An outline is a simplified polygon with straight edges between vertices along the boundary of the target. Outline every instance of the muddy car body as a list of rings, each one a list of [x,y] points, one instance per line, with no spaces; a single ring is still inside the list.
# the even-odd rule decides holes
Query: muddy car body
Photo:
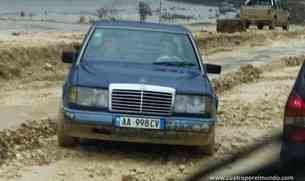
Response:
[[[286,30],[288,30],[289,26],[289,13],[288,11],[284,9],[284,6],[281,0],[247,0],[244,5],[242,5],[240,12],[240,16],[241,20],[246,24],[244,25],[248,28],[252,23],[252,25],[256,25],[259,29],[263,29],[264,25],[269,26],[270,29],[274,29],[277,26],[279,26]]]
[[[63,61],[72,63],[68,78],[63,87],[63,100],[61,117],[59,121],[58,138],[59,144],[63,146],[71,146],[78,142],[80,138],[88,138],[117,141],[165,144],[190,145],[204,146],[208,153],[212,153],[214,145],[214,130],[216,119],[217,99],[206,73],[220,73],[221,66],[207,64],[203,64],[197,48],[189,31],[179,26],[132,22],[99,22],[92,26],[85,39],[81,49],[78,53],[69,52],[63,53]],[[175,58],[171,59],[164,50],[172,47],[176,48]],[[173,40],[174,44],[168,45]]]

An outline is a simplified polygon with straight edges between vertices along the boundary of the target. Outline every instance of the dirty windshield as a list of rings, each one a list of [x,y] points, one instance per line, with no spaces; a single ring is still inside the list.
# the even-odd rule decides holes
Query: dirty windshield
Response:
[[[305,180],[305,0],[0,0],[0,181],[177,181],[192,180],[215,181],[232,180],[236,181],[269,180]]]
[[[137,63],[150,64],[177,65],[175,66],[184,65],[194,66],[198,65],[195,51],[187,34],[182,34],[172,33],[144,30],[125,30],[121,28],[120,29],[98,28],[91,37],[84,54],[83,61],[88,62],[92,61],[99,62],[114,62]]]

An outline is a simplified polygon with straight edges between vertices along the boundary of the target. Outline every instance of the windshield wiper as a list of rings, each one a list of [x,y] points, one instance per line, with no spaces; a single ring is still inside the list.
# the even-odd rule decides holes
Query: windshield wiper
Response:
[[[195,66],[195,64],[187,62],[175,62],[169,61],[167,62],[154,62],[155,65],[160,65],[175,66]]]
[[[195,66],[195,64],[187,61],[179,60],[170,60],[166,59],[168,60],[158,60],[153,63],[153,64],[157,65],[161,65],[174,66],[184,67],[187,66]]]

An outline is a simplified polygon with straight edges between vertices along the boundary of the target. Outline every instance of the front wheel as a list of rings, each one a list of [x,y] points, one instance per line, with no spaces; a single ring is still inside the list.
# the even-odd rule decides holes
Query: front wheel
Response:
[[[246,29],[249,29],[250,27],[250,23],[246,22],[248,23],[244,23],[246,24],[244,25]]]
[[[289,23],[286,24],[288,25],[283,26],[283,30],[289,31]]]
[[[66,124],[64,116],[61,112],[58,117],[57,128],[57,138],[59,146],[64,147],[73,147],[78,145],[80,139],[78,138],[72,137],[67,135],[66,128]]]
[[[215,127],[214,125],[210,133],[209,138],[210,136],[210,141],[208,145],[200,146],[202,147],[198,148],[206,154],[210,156],[214,156],[213,155],[215,152]]]
[[[275,29],[276,24],[275,26],[275,20],[273,20],[269,26],[270,31],[271,30]]]
[[[256,26],[258,27],[257,28],[260,30],[262,30],[264,26],[265,25],[260,24]]]

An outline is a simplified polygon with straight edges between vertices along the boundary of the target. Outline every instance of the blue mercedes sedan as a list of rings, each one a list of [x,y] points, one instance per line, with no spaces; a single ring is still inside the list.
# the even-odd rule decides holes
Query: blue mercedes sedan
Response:
[[[128,142],[198,146],[208,154],[214,153],[216,113],[218,104],[218,99],[214,92],[207,74],[209,73],[220,74],[221,66],[204,63],[190,31],[181,26],[150,23],[123,21],[102,21],[94,23],[87,33],[80,49],[76,52],[64,52],[62,56],[62,62],[71,64],[70,70],[63,87],[62,105],[58,122],[58,142],[60,146],[68,147],[77,145],[81,138]]]

